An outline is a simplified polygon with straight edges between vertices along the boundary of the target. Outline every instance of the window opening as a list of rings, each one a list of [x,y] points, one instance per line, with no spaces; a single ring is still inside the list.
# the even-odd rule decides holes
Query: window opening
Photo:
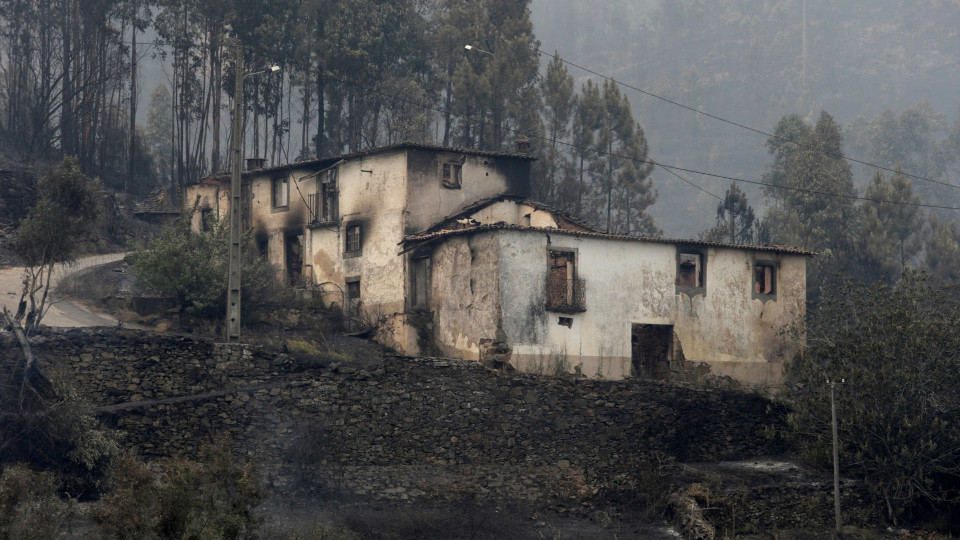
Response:
[[[460,189],[462,185],[462,163],[444,163],[442,167],[442,186],[449,189]]]
[[[361,328],[360,314],[362,302],[361,301],[361,287],[360,278],[354,278],[346,281],[345,285],[345,303],[344,310],[347,320],[347,327],[352,331]]]
[[[289,205],[289,185],[287,176],[280,178],[276,178],[272,180],[272,194],[273,208],[277,209],[282,208],[287,208]]]
[[[563,312],[572,312],[585,311],[585,304],[584,285],[583,281],[577,277],[576,266],[576,253],[568,251],[559,251],[549,250],[549,265],[547,279],[547,309]]]
[[[775,298],[776,292],[776,268],[774,262],[762,261],[757,261],[754,266],[754,279],[753,296],[756,298]]]
[[[411,308],[415,310],[424,310],[429,308],[429,280],[430,258],[416,258],[411,260],[411,289],[410,300]]]
[[[569,317],[559,317],[558,320],[558,325],[567,327],[568,328],[572,328],[573,320],[573,318]]]
[[[677,256],[677,276],[676,280],[677,294],[686,293],[690,295],[705,294],[706,257],[704,252],[696,249],[678,249]]]
[[[346,226],[345,249],[345,256],[351,257],[361,255],[362,251],[362,230],[360,224],[349,224]]]
[[[316,214],[320,222],[325,223],[331,223],[336,221],[338,217],[338,202],[337,169],[330,169],[327,173],[321,185],[319,205]]]

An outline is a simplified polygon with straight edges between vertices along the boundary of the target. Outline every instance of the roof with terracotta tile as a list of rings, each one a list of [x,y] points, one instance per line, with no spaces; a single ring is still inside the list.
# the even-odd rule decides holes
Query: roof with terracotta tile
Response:
[[[593,231],[580,231],[565,229],[537,227],[527,227],[502,223],[495,224],[484,224],[466,228],[454,229],[447,229],[405,236],[401,244],[415,244],[422,245],[440,239],[449,237],[474,234],[489,231],[512,231],[536,233],[561,234],[580,237],[679,245],[688,245],[765,252],[771,252],[814,257],[816,253],[795,247],[778,245],[746,245],[688,239],[672,239],[657,237],[617,234]]]
[[[443,152],[449,152],[495,158],[509,158],[532,161],[537,158],[525,153],[481,150],[420,143],[403,142],[397,144],[382,146],[361,151],[305,160],[298,162],[248,171],[243,171],[243,175],[278,172],[291,169],[326,165],[333,162],[377,154],[408,149]],[[194,184],[204,180],[218,180],[222,178],[229,178],[230,172],[224,170],[189,183]]]

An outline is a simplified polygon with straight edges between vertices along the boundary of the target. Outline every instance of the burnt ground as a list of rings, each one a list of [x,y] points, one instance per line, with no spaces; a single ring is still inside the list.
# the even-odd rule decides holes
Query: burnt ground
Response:
[[[265,518],[261,538],[379,538],[388,539],[425,538],[546,538],[567,539],[596,538],[762,538],[797,539],[833,537],[832,476],[805,466],[787,455],[741,461],[705,463],[671,463],[659,480],[657,508],[642,507],[625,500],[611,500],[609,506],[586,509],[548,508],[508,500],[499,504],[443,501],[408,503],[353,495],[273,494],[260,510]],[[170,319],[177,314],[168,310],[152,315],[139,315],[129,310],[129,298],[147,293],[139,289],[127,263],[121,261],[81,272],[57,291],[146,326],[171,329]],[[885,538],[902,535],[879,526],[859,484],[845,479],[842,484],[845,521],[859,525],[845,529],[845,538]],[[392,352],[369,341],[328,330],[323,331],[322,346],[359,365],[376,364]],[[247,340],[284,348],[292,341],[315,338],[317,333],[276,324],[245,333]]]

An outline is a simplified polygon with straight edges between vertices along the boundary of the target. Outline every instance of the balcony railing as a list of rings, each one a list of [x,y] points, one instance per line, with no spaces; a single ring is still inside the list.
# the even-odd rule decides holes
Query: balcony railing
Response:
[[[548,277],[546,281],[546,309],[551,311],[568,313],[577,312],[581,312],[586,310],[585,299],[585,284],[583,279],[572,279],[552,277]]]

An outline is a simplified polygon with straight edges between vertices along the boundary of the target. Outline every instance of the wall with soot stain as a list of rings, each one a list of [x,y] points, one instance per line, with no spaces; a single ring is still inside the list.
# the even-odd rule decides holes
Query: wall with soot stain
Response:
[[[689,296],[675,291],[677,245],[586,237],[533,231],[500,231],[500,284],[503,328],[513,349],[513,362],[520,369],[537,369],[561,359],[571,368],[578,366],[584,375],[618,379],[631,375],[631,324],[672,325],[687,360],[708,364],[714,373],[731,376],[748,383],[779,383],[783,362],[790,359],[800,347],[780,332],[791,325],[802,324],[805,314],[805,257],[735,249],[706,248],[706,295]],[[577,276],[585,280],[586,311],[579,313],[558,313],[545,310],[545,289],[548,249],[561,249],[577,252]],[[777,300],[762,301],[751,297],[753,264],[756,260],[771,261],[777,265]],[[558,324],[561,316],[572,320],[570,327]]]
[[[362,302],[371,317],[388,316],[404,312],[405,285],[405,267],[397,245],[402,239],[406,172],[404,151],[393,152],[362,157],[345,162],[338,167],[339,223],[319,226],[310,230],[309,251],[315,282],[332,282],[344,288],[347,280],[360,278]],[[357,256],[346,257],[346,228],[355,224],[361,225],[361,253]]]
[[[473,359],[479,359],[479,342],[483,339],[497,339],[500,319],[500,301],[501,296],[499,274],[500,262],[499,235],[496,231],[468,236],[454,237],[438,245],[431,255],[432,275],[430,297],[430,309],[433,313],[434,335],[437,346],[444,355]]]
[[[479,200],[503,194],[528,196],[530,192],[530,161],[524,158],[496,157],[482,156],[452,152],[437,152],[411,149],[406,151],[408,156],[408,177],[407,196],[409,212],[405,226],[405,233],[410,234],[422,231],[458,210]],[[461,189],[449,189],[442,186],[442,167],[445,162],[458,162],[463,159]]]

